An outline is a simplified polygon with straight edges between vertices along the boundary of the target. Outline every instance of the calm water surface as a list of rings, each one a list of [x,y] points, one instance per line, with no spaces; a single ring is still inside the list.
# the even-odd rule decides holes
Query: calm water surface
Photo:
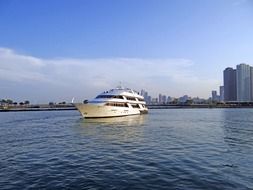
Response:
[[[173,110],[151,110],[148,115],[124,117],[123,118],[87,120],[82,119],[77,111],[25,112],[14,112],[0,113],[0,189],[128,189],[253,189],[253,109],[175,109]]]

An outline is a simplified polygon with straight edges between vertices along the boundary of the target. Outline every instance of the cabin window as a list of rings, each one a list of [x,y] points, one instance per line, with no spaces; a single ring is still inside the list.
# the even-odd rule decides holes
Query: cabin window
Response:
[[[104,98],[112,98],[114,96],[110,95],[99,95],[95,98],[97,99]]]
[[[118,96],[114,96],[113,98],[122,99],[124,99],[123,96],[117,95]]]
[[[137,100],[133,97],[126,97],[127,100],[135,101]]]
[[[98,99],[103,99],[107,98],[107,99],[111,98],[124,99],[123,96],[118,95],[114,96],[116,95],[99,95],[95,98]]]
[[[105,106],[109,106],[120,107],[128,107],[127,103],[123,103],[113,102],[109,102],[105,104]]]
[[[139,108],[141,107],[137,104],[131,104],[133,108]]]

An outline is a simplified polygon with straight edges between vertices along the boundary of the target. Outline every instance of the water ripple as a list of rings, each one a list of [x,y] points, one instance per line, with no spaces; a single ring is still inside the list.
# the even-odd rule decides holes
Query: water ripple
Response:
[[[151,110],[148,115],[104,119],[88,120],[81,119],[77,111],[56,112],[14,112],[0,113],[0,189],[110,189],[213,189],[253,189],[253,173],[252,169],[253,161],[253,111],[249,109],[179,109],[177,110]]]

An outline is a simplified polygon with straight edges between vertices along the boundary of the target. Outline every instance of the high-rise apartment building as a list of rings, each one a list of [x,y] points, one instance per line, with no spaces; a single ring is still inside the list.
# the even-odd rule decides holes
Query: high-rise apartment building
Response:
[[[224,100],[224,86],[220,86],[220,101],[223,102]]]
[[[226,68],[223,72],[224,90],[224,101],[237,101],[237,95],[236,78],[236,70],[232,68],[228,67],[230,68]]]
[[[242,102],[246,102],[251,101],[251,67],[248,65],[243,63],[238,65],[237,64],[236,71],[236,77],[237,95],[237,101]]]
[[[251,85],[250,83],[251,89],[251,101],[253,101],[253,67],[250,67],[250,81]]]

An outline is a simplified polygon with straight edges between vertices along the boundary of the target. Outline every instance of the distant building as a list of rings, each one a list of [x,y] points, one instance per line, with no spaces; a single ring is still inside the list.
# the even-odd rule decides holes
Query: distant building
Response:
[[[224,100],[224,86],[220,86],[220,101],[223,102]]]
[[[149,96],[148,95],[146,103],[149,104],[151,104],[151,100],[152,98],[153,97]]]
[[[162,104],[166,104],[167,103],[167,99],[166,95],[163,95],[162,98]]]
[[[148,105],[149,104],[151,103],[151,98],[152,97],[148,96],[148,92],[144,91],[146,90],[141,90],[141,94],[144,98],[144,99]]]
[[[228,67],[230,68],[226,68],[223,72],[224,89],[224,101],[236,101],[237,99],[237,95],[236,78],[236,70],[232,68]]]
[[[152,98],[151,103],[154,104],[158,104],[158,98]]]
[[[178,101],[181,103],[185,103],[189,98],[189,96],[187,95],[183,95],[185,96],[179,97]]]
[[[253,67],[251,67],[250,70],[250,82],[251,84],[250,83],[251,91],[251,101],[253,101]]]
[[[207,100],[199,98],[200,97],[195,97],[193,98],[192,99],[193,103],[196,104],[202,104],[207,102]]]
[[[237,101],[242,102],[246,102],[251,101],[251,67],[248,65],[243,63],[238,65],[237,66],[236,73],[236,77],[237,95]]]
[[[162,102],[162,94],[159,94],[158,101],[159,104],[163,103]]]
[[[173,98],[169,96],[167,98],[167,103],[169,103],[173,101]]]
[[[218,97],[217,92],[218,91],[214,90],[212,92],[212,101],[219,101],[219,95]]]
[[[146,91],[142,89],[141,92],[141,96],[144,96],[145,92]]]

